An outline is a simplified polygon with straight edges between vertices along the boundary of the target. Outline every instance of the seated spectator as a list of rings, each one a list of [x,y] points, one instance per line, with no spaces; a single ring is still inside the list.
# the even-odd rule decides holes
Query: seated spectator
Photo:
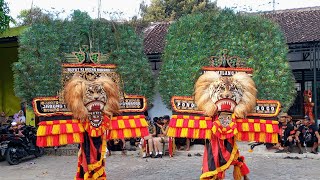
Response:
[[[6,124],[7,124],[8,118],[8,116],[7,118],[5,112],[1,112],[0,115],[0,126],[2,126]]]
[[[107,153],[105,153],[109,156],[111,155],[111,151],[122,151],[123,155],[124,154],[126,153],[124,152],[126,148],[126,146],[125,139],[111,139],[113,140],[108,140],[107,145]]]
[[[161,122],[157,122],[156,125],[160,130],[160,133],[156,135],[158,136],[154,138],[153,139],[153,140],[155,148],[155,158],[159,158],[158,157],[162,158],[163,152],[163,143],[170,141],[167,135],[167,134],[169,127],[170,116],[166,115],[162,118],[162,124],[159,123]]]
[[[131,138],[129,139],[130,145],[130,146],[128,150],[129,151],[136,151],[136,146],[137,138]]]
[[[317,150],[319,145],[320,145],[320,138],[319,129],[317,125],[316,125],[314,120],[310,118],[309,121],[307,134],[308,132],[311,137],[309,141],[306,136],[306,139],[305,137],[307,147],[311,147],[311,153],[318,154]]]
[[[289,153],[292,152],[294,141],[295,132],[294,127],[292,120],[292,117],[287,114],[288,113],[283,113],[282,117],[280,117],[286,119],[283,122],[282,127],[283,131],[282,142],[283,143],[282,146],[284,147],[285,151]]]
[[[143,154],[143,158],[146,158],[147,157],[146,150],[144,145],[147,143],[148,144],[147,148],[148,147],[150,157],[154,157],[153,152],[154,150],[153,145],[154,147],[153,143],[153,139],[156,135],[156,128],[153,122],[153,121],[150,120],[150,119],[146,122],[148,123],[148,127],[149,135],[144,137],[145,138],[141,138],[140,145],[141,143]],[[158,119],[159,118],[155,117],[154,120],[157,121]]]
[[[23,130],[21,129],[25,126],[23,124],[19,124],[15,122],[13,122],[12,121],[11,126],[9,129],[10,132],[16,136],[23,137],[24,137]]]
[[[276,151],[276,153],[285,152],[285,148],[283,146],[284,142],[283,141],[284,136],[283,138],[284,133],[283,124],[284,124],[286,120],[285,116],[282,115],[286,115],[284,113],[280,113],[278,117],[279,127],[279,131],[280,129],[278,136],[278,143],[274,144],[273,145],[272,147],[269,143],[266,147],[268,148],[266,149],[278,149],[278,151]]]
[[[295,130],[299,130],[298,129],[301,125],[301,123],[302,125],[301,120],[297,120],[294,124],[294,126]]]
[[[190,139],[188,138],[175,138],[175,145],[176,145],[178,150],[182,150],[186,149],[184,150],[188,151],[190,150]]]
[[[153,119],[154,123],[154,124],[156,128],[156,138],[158,135],[159,134],[163,133],[161,131],[161,128],[156,124],[163,125],[162,118],[163,117],[156,117]]]
[[[14,115],[14,119],[13,122],[15,122],[19,124],[25,124],[26,122],[26,116],[25,118],[24,113],[21,109],[19,112]]]
[[[306,146],[308,145],[312,147],[311,149],[311,153],[318,154],[318,153],[316,150],[320,142],[320,138],[317,125],[311,123],[310,119],[307,115],[303,120],[302,124],[297,131],[295,135],[295,138],[297,142],[297,145],[299,149],[299,154],[303,154],[302,147],[302,146]]]

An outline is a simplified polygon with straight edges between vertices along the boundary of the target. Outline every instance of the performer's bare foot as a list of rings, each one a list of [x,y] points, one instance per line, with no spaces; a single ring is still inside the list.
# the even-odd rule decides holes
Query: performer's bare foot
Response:
[[[249,180],[248,176],[246,174],[244,177],[244,180]]]

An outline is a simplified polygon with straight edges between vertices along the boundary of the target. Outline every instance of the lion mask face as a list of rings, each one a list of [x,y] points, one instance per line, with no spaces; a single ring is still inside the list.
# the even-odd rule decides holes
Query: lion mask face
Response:
[[[110,78],[106,77],[101,77],[93,81],[87,81],[79,77],[74,77],[65,85],[65,100],[67,104],[69,109],[73,112],[73,116],[78,119],[85,120],[90,120],[90,124],[94,127],[99,127],[102,122],[104,114],[111,116],[115,113],[118,113],[119,108],[119,104],[118,89],[116,84]]]
[[[218,112],[234,112],[238,118],[244,118],[248,112],[252,111],[256,104],[256,90],[254,82],[250,76],[243,72],[239,72],[234,75],[230,77],[226,76],[221,76],[215,72],[207,72],[200,76],[195,86],[195,101],[200,110],[204,111],[206,115],[211,116],[215,115]]]

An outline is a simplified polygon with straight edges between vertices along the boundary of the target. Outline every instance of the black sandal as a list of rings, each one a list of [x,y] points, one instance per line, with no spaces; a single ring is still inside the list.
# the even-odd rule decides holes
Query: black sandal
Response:
[[[315,151],[311,151],[311,153],[316,154],[317,154],[319,153]]]
[[[275,153],[282,153],[286,151],[283,149],[281,150],[275,151]]]

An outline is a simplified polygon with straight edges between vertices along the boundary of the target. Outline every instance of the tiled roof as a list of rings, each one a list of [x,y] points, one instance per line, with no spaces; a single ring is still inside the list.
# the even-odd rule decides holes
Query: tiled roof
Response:
[[[303,8],[297,9],[281,10],[273,12],[266,12],[261,14],[261,15],[278,23],[280,27],[284,33],[286,40],[288,44],[293,43],[300,43],[305,42],[320,41],[320,31],[319,33],[320,25],[320,5],[319,7]],[[144,34],[144,50],[145,54],[149,54],[162,53],[165,45],[165,36],[169,27],[170,23],[165,23],[163,22],[154,24],[145,29]]]
[[[165,36],[169,27],[170,23],[166,22],[159,22],[161,23],[157,23],[153,24],[144,30],[144,50],[145,54],[151,54],[162,53],[165,45]]]
[[[284,10],[266,13],[261,15],[268,18],[279,24],[286,38],[287,44],[294,43],[309,42],[316,41],[320,41],[320,35],[319,31],[320,27],[320,6],[318,7],[304,8],[296,9]]]

